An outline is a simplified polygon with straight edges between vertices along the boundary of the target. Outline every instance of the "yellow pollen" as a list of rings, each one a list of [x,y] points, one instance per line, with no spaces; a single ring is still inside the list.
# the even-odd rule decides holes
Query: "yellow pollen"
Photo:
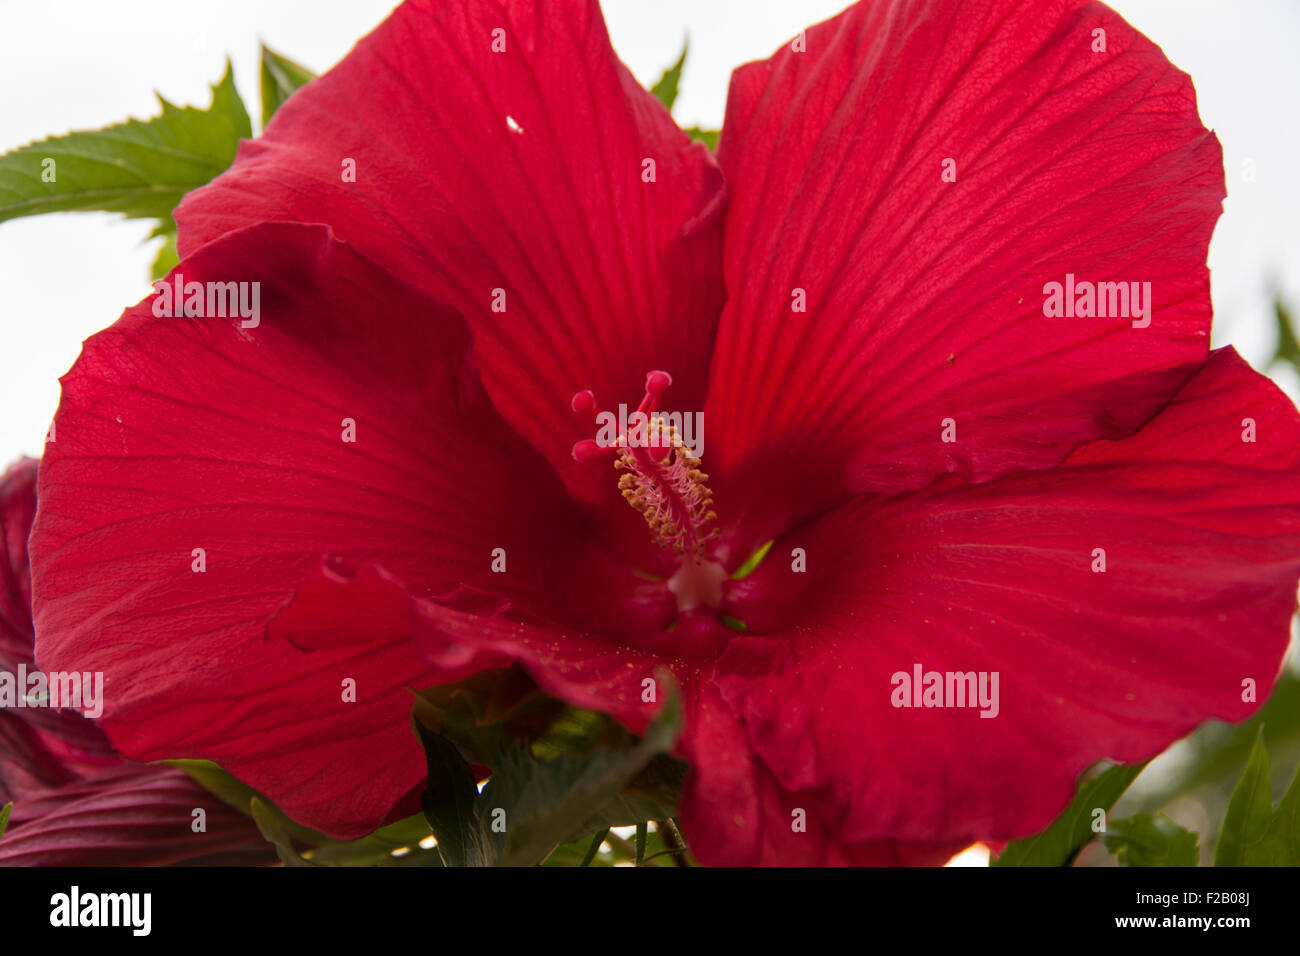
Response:
[[[651,439],[659,445],[648,454],[639,456],[629,450],[625,436],[619,438],[620,452],[613,465],[626,473],[619,476],[618,487],[632,508],[642,514],[657,544],[683,554],[703,555],[706,543],[716,531],[705,531],[704,526],[716,519],[711,492],[707,486],[709,476],[700,469],[701,459],[690,456],[675,427],[661,418],[650,418]],[[666,457],[659,458],[665,444],[671,449]]]

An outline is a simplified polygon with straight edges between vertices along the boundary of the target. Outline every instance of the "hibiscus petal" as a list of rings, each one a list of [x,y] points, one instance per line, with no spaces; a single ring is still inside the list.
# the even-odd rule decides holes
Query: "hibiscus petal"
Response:
[[[671,672],[684,699],[685,715],[678,751],[692,763],[682,800],[683,825],[695,857],[709,865],[935,865],[948,859],[962,846],[909,846],[883,841],[862,845],[844,844],[813,816],[801,832],[791,828],[791,811],[808,801],[781,789],[770,772],[757,760],[741,726],[706,677],[710,666],[697,659],[671,654],[672,634],[630,644],[589,634],[566,633],[425,605],[418,610],[417,646],[428,663],[438,669],[438,682],[453,681],[490,668],[518,661],[544,690],[568,703],[610,714],[636,733],[643,732],[662,699],[644,700],[645,680]]]
[[[333,239],[325,227],[283,224],[253,227],[208,245],[177,268],[187,281],[260,281],[260,323],[245,329],[239,319],[157,318],[147,300],[90,341],[64,383],[56,434],[41,470],[39,512],[31,542],[39,662],[46,668],[104,671],[107,697],[102,723],[118,748],[131,758],[207,757],[263,792],[296,819],[341,838],[363,835],[423,777],[423,761],[407,724],[409,687],[428,683],[404,633],[361,629],[310,655],[267,634],[267,623],[304,588],[305,601],[334,618],[306,629],[340,631],[357,623],[309,587],[324,559],[379,564],[417,595],[441,595],[468,584],[560,617],[571,611],[591,626],[630,621],[635,609],[620,598],[637,581],[591,545],[559,482],[535,451],[505,427],[473,381],[465,361],[468,331],[448,310]],[[491,570],[499,547],[508,571]],[[355,681],[355,704],[344,698],[348,680]]]
[[[491,397],[507,420],[545,454],[584,498],[621,503],[596,473],[571,461],[571,445],[589,434],[590,423],[575,421],[569,405],[573,393],[590,387],[605,408],[639,401],[646,371],[662,367],[674,374],[677,408],[701,409],[708,361],[723,290],[721,278],[721,173],[707,149],[688,140],[658,101],[643,89],[613,54],[596,0],[470,0],[454,3],[415,0],[403,5],[338,65],[285,103],[260,140],[244,143],[233,169],[186,198],[177,213],[182,255],[233,229],[264,219],[329,223],[342,239],[461,312],[474,330],[474,354]],[[642,181],[645,160],[655,161],[654,182]],[[344,162],[355,161],[355,182],[342,176]]]
[[[721,320],[707,408],[715,473],[747,469],[733,500],[720,490],[718,503],[740,510],[756,484],[786,492],[753,504],[747,518],[823,508],[843,491],[910,491],[949,471],[979,482],[1016,470],[1050,467],[1086,441],[1128,435],[1149,418],[1205,359],[1211,315],[1205,251],[1225,193],[1220,144],[1200,125],[1191,80],[1168,63],[1159,48],[1103,5],[1082,0],[882,0],[860,4],[806,32],[806,53],[787,48],[734,74],[719,154],[732,196],[726,218],[726,279],[731,295]],[[1081,281],[1150,281],[1154,307],[1149,328],[1135,328],[1129,318],[1045,318],[1044,286],[1071,273]],[[956,442],[940,440],[947,418],[955,419]],[[942,180],[946,159],[956,161],[956,182]],[[1105,52],[1092,52],[1097,28],[1105,31]],[[795,311],[794,289],[806,293],[806,311]]]
[[[1280,392],[1230,350],[1219,350],[1150,425],[1127,439],[1089,444],[1054,471],[1017,475],[974,487],[949,478],[918,494],[864,497],[777,543],[757,572],[737,586],[731,609],[757,636],[734,639],[718,665],[717,685],[783,790],[810,792],[818,818],[850,843],[889,837],[926,842],[1017,837],[1041,828],[1070,800],[1077,775],[1102,757],[1128,762],[1148,759],[1206,719],[1242,720],[1267,697],[1285,652],[1300,570],[1300,415]],[[999,673],[997,717],[983,719],[975,708],[895,708],[896,673],[911,676],[918,663],[925,672]],[[793,575],[783,553],[805,548],[807,574]]]
[[[0,798],[0,806],[64,783],[76,776],[51,756],[41,744],[30,724],[6,711],[0,710]]]
[[[24,707],[20,709],[0,711],[0,805],[10,801],[20,801],[51,788],[121,762],[121,757],[114,751],[102,729],[79,712],[69,709],[58,710],[47,707]]]
[[[702,680],[688,700],[687,727],[687,753],[693,764],[682,797],[681,820],[694,856],[708,866],[817,866],[836,865],[881,866],[940,865],[961,849],[961,843],[945,846],[910,845],[884,841],[854,844],[845,842],[815,814],[816,793],[793,794],[782,789],[769,769],[756,757],[742,725],[710,682]]]
[[[0,552],[0,669],[14,670],[19,661],[30,662],[32,645],[30,575],[27,552],[27,542],[36,508],[36,487],[38,461],[24,457],[9,466],[0,476]]]
[[[0,866],[84,866],[253,865],[274,863],[276,854],[251,821],[202,788],[181,770],[169,767],[129,764],[100,771],[97,775],[67,785],[31,802],[15,804],[11,826],[0,843]],[[202,832],[194,832],[196,808],[204,811]]]
[[[101,730],[77,711],[39,706],[21,706],[0,715],[0,804],[21,798],[119,760]],[[27,544],[36,509],[37,460],[23,457],[0,474],[0,587],[0,671],[13,676],[16,694],[27,695],[28,687],[17,684],[21,666],[29,677],[35,672],[31,610],[30,574]]]
[[[485,670],[519,662],[543,690],[573,705],[610,714],[635,733],[642,733],[662,702],[657,692],[652,700],[643,700],[644,680],[655,678],[657,668],[668,667],[679,684],[693,682],[700,662],[673,659],[635,646],[618,638],[513,621],[503,617],[466,613],[429,602],[419,602],[414,611],[416,622],[416,649],[435,674],[437,684],[452,682]]]

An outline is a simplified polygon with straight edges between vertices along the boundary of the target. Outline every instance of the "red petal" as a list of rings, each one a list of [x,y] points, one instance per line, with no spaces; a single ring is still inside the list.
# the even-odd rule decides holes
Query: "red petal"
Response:
[[[0,714],[0,804],[24,798],[120,760],[101,730],[75,710],[23,706]],[[0,670],[16,677],[21,664],[29,673],[35,671],[30,600],[30,576],[27,543],[36,509],[37,460],[24,458],[14,463],[0,475],[0,581]],[[26,694],[26,688],[19,687],[18,694]]]
[[[621,601],[638,580],[592,546],[558,482],[537,453],[505,428],[467,374],[465,326],[441,306],[331,238],[324,226],[257,226],[205,247],[177,269],[189,281],[261,281],[261,324],[245,329],[238,320],[155,318],[147,301],[89,342],[64,384],[56,434],[41,470],[41,507],[32,539],[39,660],[46,669],[103,670],[108,690],[102,723],[118,747],[131,758],[208,757],[272,798],[291,816],[336,836],[368,833],[423,776],[422,757],[407,724],[409,693],[428,674],[400,633],[358,632],[312,655],[266,636],[267,622],[318,572],[325,555],[355,565],[376,560],[417,594],[443,595],[465,584],[498,593],[543,613],[603,626],[612,618],[633,627],[636,606]],[[314,636],[355,622],[329,603],[316,605]],[[493,549],[504,549],[510,573],[492,573]],[[346,679],[356,680],[356,704],[341,700]],[[195,548],[205,549],[206,572],[192,572]],[[355,442],[344,442],[345,418],[355,421]]]
[[[249,818],[237,812],[193,781],[185,772],[171,767],[122,765],[56,790],[33,802],[15,805],[11,827],[0,842],[0,865],[79,866],[255,865],[275,862],[275,853]],[[204,832],[193,832],[195,808],[205,810]]]
[[[678,752],[693,763],[682,802],[683,822],[694,855],[709,865],[933,865],[944,862],[963,846],[906,846],[883,841],[862,845],[845,844],[815,816],[808,816],[806,832],[793,832],[790,811],[800,806],[812,807],[812,795],[786,793],[756,757],[742,727],[707,679],[710,664],[669,654],[673,636],[665,634],[631,644],[594,635],[561,632],[425,604],[418,609],[417,645],[426,660],[438,670],[438,682],[457,680],[476,672],[518,661],[545,691],[574,705],[609,713],[634,732],[642,732],[663,699],[643,700],[644,681],[668,669],[680,687],[686,710]]]
[[[27,542],[36,508],[36,486],[38,463],[35,459],[24,458],[12,464],[0,474],[0,611],[0,667],[12,671],[20,661],[30,663],[32,642],[30,575],[27,551]]]
[[[31,725],[6,710],[0,710],[0,801],[0,805],[23,800],[27,796],[37,794],[73,779],[75,775],[49,754],[41,744]]]
[[[708,408],[714,473],[752,467],[808,512],[835,499],[841,491],[912,490],[949,471],[981,482],[1012,471],[1053,466],[1086,440],[1130,434],[1153,414],[1205,358],[1211,316],[1205,251],[1225,193],[1220,146],[1198,119],[1192,85],[1152,43],[1104,6],[1079,0],[1027,3],[1010,0],[884,0],[859,4],[807,33],[805,53],[785,49],[734,74],[719,154],[732,196],[726,223],[726,278],[731,295],[721,320]],[[1129,318],[1044,318],[1044,285],[1071,274],[1088,281],[1150,281],[1155,305],[1150,328],[1133,328]],[[792,312],[792,289],[806,290],[807,312]],[[1105,29],[1107,52],[1092,53],[1093,29]],[[956,420],[956,443],[940,441],[945,418]],[[941,180],[946,158],[956,160],[957,181]],[[768,494],[762,513],[780,513]],[[719,504],[740,508],[721,490]]]
[[[646,371],[662,367],[674,375],[674,408],[701,409],[709,355],[721,300],[721,173],[706,148],[689,142],[656,99],[643,89],[613,54],[596,0],[546,0],[438,2],[421,0],[404,4],[335,68],[291,98],[260,140],[244,144],[233,169],[185,199],[177,214],[183,255],[235,228],[265,219],[329,223],[340,237],[462,313],[473,328],[475,356],[492,399],[506,419],[548,457],[585,497],[618,501],[600,477],[570,460],[571,445],[592,435],[590,423],[575,420],[569,405],[573,393],[590,387],[605,408],[639,401]],[[656,182],[642,182],[643,159],[656,162]],[[355,182],[342,181],[343,159],[356,162]],[[505,312],[492,311],[496,289],[505,290]],[[493,52],[494,36],[504,35],[505,52]]]
[[[1241,721],[1259,705],[1243,699],[1244,680],[1254,681],[1258,702],[1268,697],[1286,647],[1300,569],[1300,416],[1280,392],[1229,350],[1220,350],[1152,423],[1130,439],[1086,445],[1057,470],[1016,476],[973,487],[949,478],[920,493],[894,498],[866,496],[782,541],[739,590],[733,610],[759,636],[734,639],[718,665],[721,694],[746,726],[750,740],[783,790],[812,792],[817,815],[849,843],[891,838],[927,842],[1016,837],[1043,827],[1072,796],[1076,776],[1099,758],[1138,762],[1154,755],[1209,717]],[[973,709],[892,707],[893,674],[911,674],[916,663],[926,672],[998,672],[999,715],[985,720]],[[785,556],[793,546],[806,549],[807,575],[792,575]],[[1242,441],[1245,418],[1254,420],[1257,442]],[[1094,573],[1097,548],[1105,549],[1105,573]]]
[[[422,601],[416,609],[416,647],[423,658],[435,671],[438,683],[451,682],[484,670],[518,661],[543,690],[574,705],[610,714],[636,733],[642,732],[663,701],[657,692],[653,701],[642,701],[643,680],[655,677],[657,667],[669,667],[679,683],[692,681],[698,663],[675,660],[630,645],[617,638],[516,622],[501,617],[466,613]]]
[[[858,844],[844,843],[835,828],[815,815],[816,793],[793,794],[782,789],[773,775],[755,755],[743,727],[707,680],[688,701],[692,706],[687,716],[688,754],[694,763],[682,797],[682,824],[693,853],[703,864],[727,866],[940,865],[964,847],[960,844],[945,846],[906,845],[883,841]]]
[[[803,834],[791,831],[791,810],[807,800],[784,792],[754,755],[743,729],[702,674],[702,662],[641,649],[667,645],[672,637],[663,634],[637,647],[592,635],[563,633],[425,605],[417,642],[427,662],[440,669],[439,682],[456,680],[482,670],[519,661],[543,690],[574,705],[609,713],[635,732],[642,732],[663,699],[643,700],[644,680],[658,676],[661,668],[671,671],[683,694],[686,710],[679,752],[693,763],[683,798],[683,821],[692,850],[699,860],[711,865],[935,865],[951,857],[961,846],[902,846],[883,841],[859,846],[845,845],[814,816]]]

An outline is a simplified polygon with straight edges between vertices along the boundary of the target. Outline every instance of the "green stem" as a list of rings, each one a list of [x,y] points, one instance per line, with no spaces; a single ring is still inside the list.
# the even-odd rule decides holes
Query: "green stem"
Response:
[[[636,828],[635,847],[635,866],[639,867],[643,865],[645,861],[646,849],[648,834],[648,824],[645,820],[637,824]]]
[[[687,848],[678,828],[673,820],[667,819],[656,822],[656,828],[663,842],[668,849],[653,855],[658,856],[664,853],[672,853],[674,864],[680,867],[689,867],[690,863],[687,857]]]

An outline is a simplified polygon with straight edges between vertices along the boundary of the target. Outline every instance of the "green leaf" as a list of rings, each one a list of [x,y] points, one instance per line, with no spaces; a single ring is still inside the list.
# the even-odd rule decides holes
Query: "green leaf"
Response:
[[[1154,812],[1181,799],[1191,799],[1198,802],[1217,798],[1218,791],[1229,792],[1240,776],[1259,731],[1263,726],[1265,745],[1274,752],[1293,752],[1300,744],[1300,674],[1288,667],[1282,673],[1264,706],[1245,722],[1233,726],[1210,720],[1184,741],[1188,756],[1185,766],[1165,773],[1145,788],[1138,810]]]
[[[608,834],[607,831],[598,831],[594,836],[559,846],[548,856],[542,865],[546,867],[612,867],[615,858],[610,854],[601,854],[600,849]]]
[[[446,867],[482,865],[484,858],[477,836],[475,803],[479,794],[473,772],[453,743],[445,737],[428,730],[417,719],[412,722],[425,750],[428,770],[426,789],[422,799],[424,814],[436,838],[439,852]]]
[[[261,44],[260,88],[262,107],[262,124],[264,128],[279,108],[295,91],[317,76],[315,72]]]
[[[678,94],[680,79],[689,48],[689,36],[684,41],[680,56],[674,65],[665,70],[660,79],[651,87],[650,92],[663,103],[666,108],[671,112]]]
[[[303,853],[314,864],[351,867],[366,866],[442,866],[443,862],[437,849],[424,849],[418,844],[431,835],[431,829],[422,812],[403,819],[356,840],[344,842],[334,842]],[[406,847],[410,852],[400,856],[393,856],[393,851]]]
[[[286,831],[280,824],[280,817],[262,799],[254,797],[250,803],[252,817],[263,837],[274,846],[283,864],[287,867],[310,867],[320,865],[303,858],[294,847],[291,839]]]
[[[5,804],[0,810],[0,838],[3,838],[13,806],[12,801]]]
[[[1300,345],[1295,332],[1296,327],[1289,311],[1278,294],[1274,299],[1274,314],[1277,333],[1277,344],[1275,348],[1274,360],[1282,360],[1287,362],[1300,372]]]
[[[532,740],[531,749],[534,756],[547,759],[566,753],[587,752],[622,735],[622,731],[607,715],[583,709],[566,706],[559,711],[544,732]]]
[[[1061,867],[1069,865],[1082,847],[1095,836],[1092,828],[1096,808],[1108,811],[1143,769],[1144,764],[1116,765],[1084,783],[1073,800],[1056,820],[1037,835],[1009,843],[991,866],[1036,866]]]
[[[422,814],[416,814],[379,829],[364,837],[349,841],[336,840],[295,822],[263,795],[235,778],[211,761],[178,759],[164,762],[184,770],[200,784],[226,803],[243,813],[253,816],[253,801],[260,803],[264,833],[269,831],[310,847],[301,853],[304,863],[295,865],[368,866],[441,866],[441,860],[437,852],[420,848],[419,843],[431,834],[430,827]],[[410,846],[411,854],[392,858],[392,850]]]
[[[259,792],[238,780],[213,762],[204,760],[175,759],[162,762],[183,770],[210,792],[238,811],[252,816],[252,804],[255,799],[262,804],[263,811],[270,819],[274,829],[299,842],[315,846],[337,842],[312,829],[296,823]]]
[[[542,862],[558,844],[570,842],[608,824],[591,824],[653,758],[670,751],[681,728],[681,709],[679,696],[666,676],[659,683],[670,688],[663,706],[640,740],[622,748],[600,747],[587,754],[562,754],[547,762],[536,759],[524,746],[512,747],[480,795],[477,816],[489,861],[498,865],[527,866]],[[493,825],[504,821],[504,833]]]
[[[1267,866],[1300,866],[1300,765],[1281,801],[1275,811],[1264,838],[1259,847],[1253,847],[1248,850],[1248,860],[1252,865]]]
[[[605,715],[568,706],[541,692],[524,671],[509,668],[415,694],[412,716],[430,767],[425,812],[447,865],[532,865],[549,859],[558,845],[579,842],[576,864],[584,857],[589,836],[615,826],[629,826],[673,815],[686,765],[668,755],[680,726],[680,707],[670,675],[660,676],[668,688],[666,702],[640,741]],[[474,785],[469,762],[493,767],[493,776],[480,795]]]
[[[130,218],[157,218],[166,227],[183,194],[206,183],[227,168],[234,159],[239,139],[251,136],[250,119],[236,89],[229,62],[223,79],[212,87],[212,104],[206,109],[178,107],[159,96],[162,113],[149,121],[131,120],[99,130],[74,132],[22,147],[0,156],[0,222],[21,217],[61,211],[104,211],[121,213]]]
[[[469,763],[491,766],[514,740],[544,738],[565,713],[566,705],[544,694],[520,667],[513,665],[507,668],[482,673],[462,681],[416,692],[412,717],[427,729],[449,739]],[[607,720],[600,715],[592,715],[601,721]]]
[[[1242,776],[1231,794],[1216,847],[1215,866],[1232,866],[1245,865],[1246,846],[1262,839],[1272,814],[1271,783],[1271,767],[1263,741],[1262,726],[1257,732]]]
[[[1110,821],[1101,839],[1109,852],[1118,854],[1118,861],[1128,866],[1167,867],[1189,867],[1198,865],[1198,835],[1187,830],[1165,816],[1140,813],[1129,818]]]
[[[173,228],[155,232],[163,238],[163,243],[159,248],[152,265],[150,274],[151,282],[164,278],[179,262],[176,232],[172,223]]]
[[[646,821],[663,818],[673,815],[676,811],[675,803],[633,797],[626,794],[618,794],[582,823],[578,830],[581,835],[603,828],[632,826]]]
[[[693,126],[683,130],[691,140],[704,143],[710,150],[716,152],[721,131],[717,130],[702,128],[697,126]]]
[[[589,867],[598,855],[601,846],[610,832],[609,827],[594,834],[588,849],[579,863],[580,867]]]
[[[463,694],[447,694],[438,699],[433,695],[442,693],[442,687],[415,694],[413,709],[413,720],[421,728],[449,740],[466,760],[482,765],[490,765],[510,742],[504,728],[497,724],[481,724],[476,714],[475,702]]]
[[[1300,866],[1300,767],[1276,809],[1271,804],[1271,766],[1260,728],[1243,774],[1230,798],[1216,849],[1214,866]]]

